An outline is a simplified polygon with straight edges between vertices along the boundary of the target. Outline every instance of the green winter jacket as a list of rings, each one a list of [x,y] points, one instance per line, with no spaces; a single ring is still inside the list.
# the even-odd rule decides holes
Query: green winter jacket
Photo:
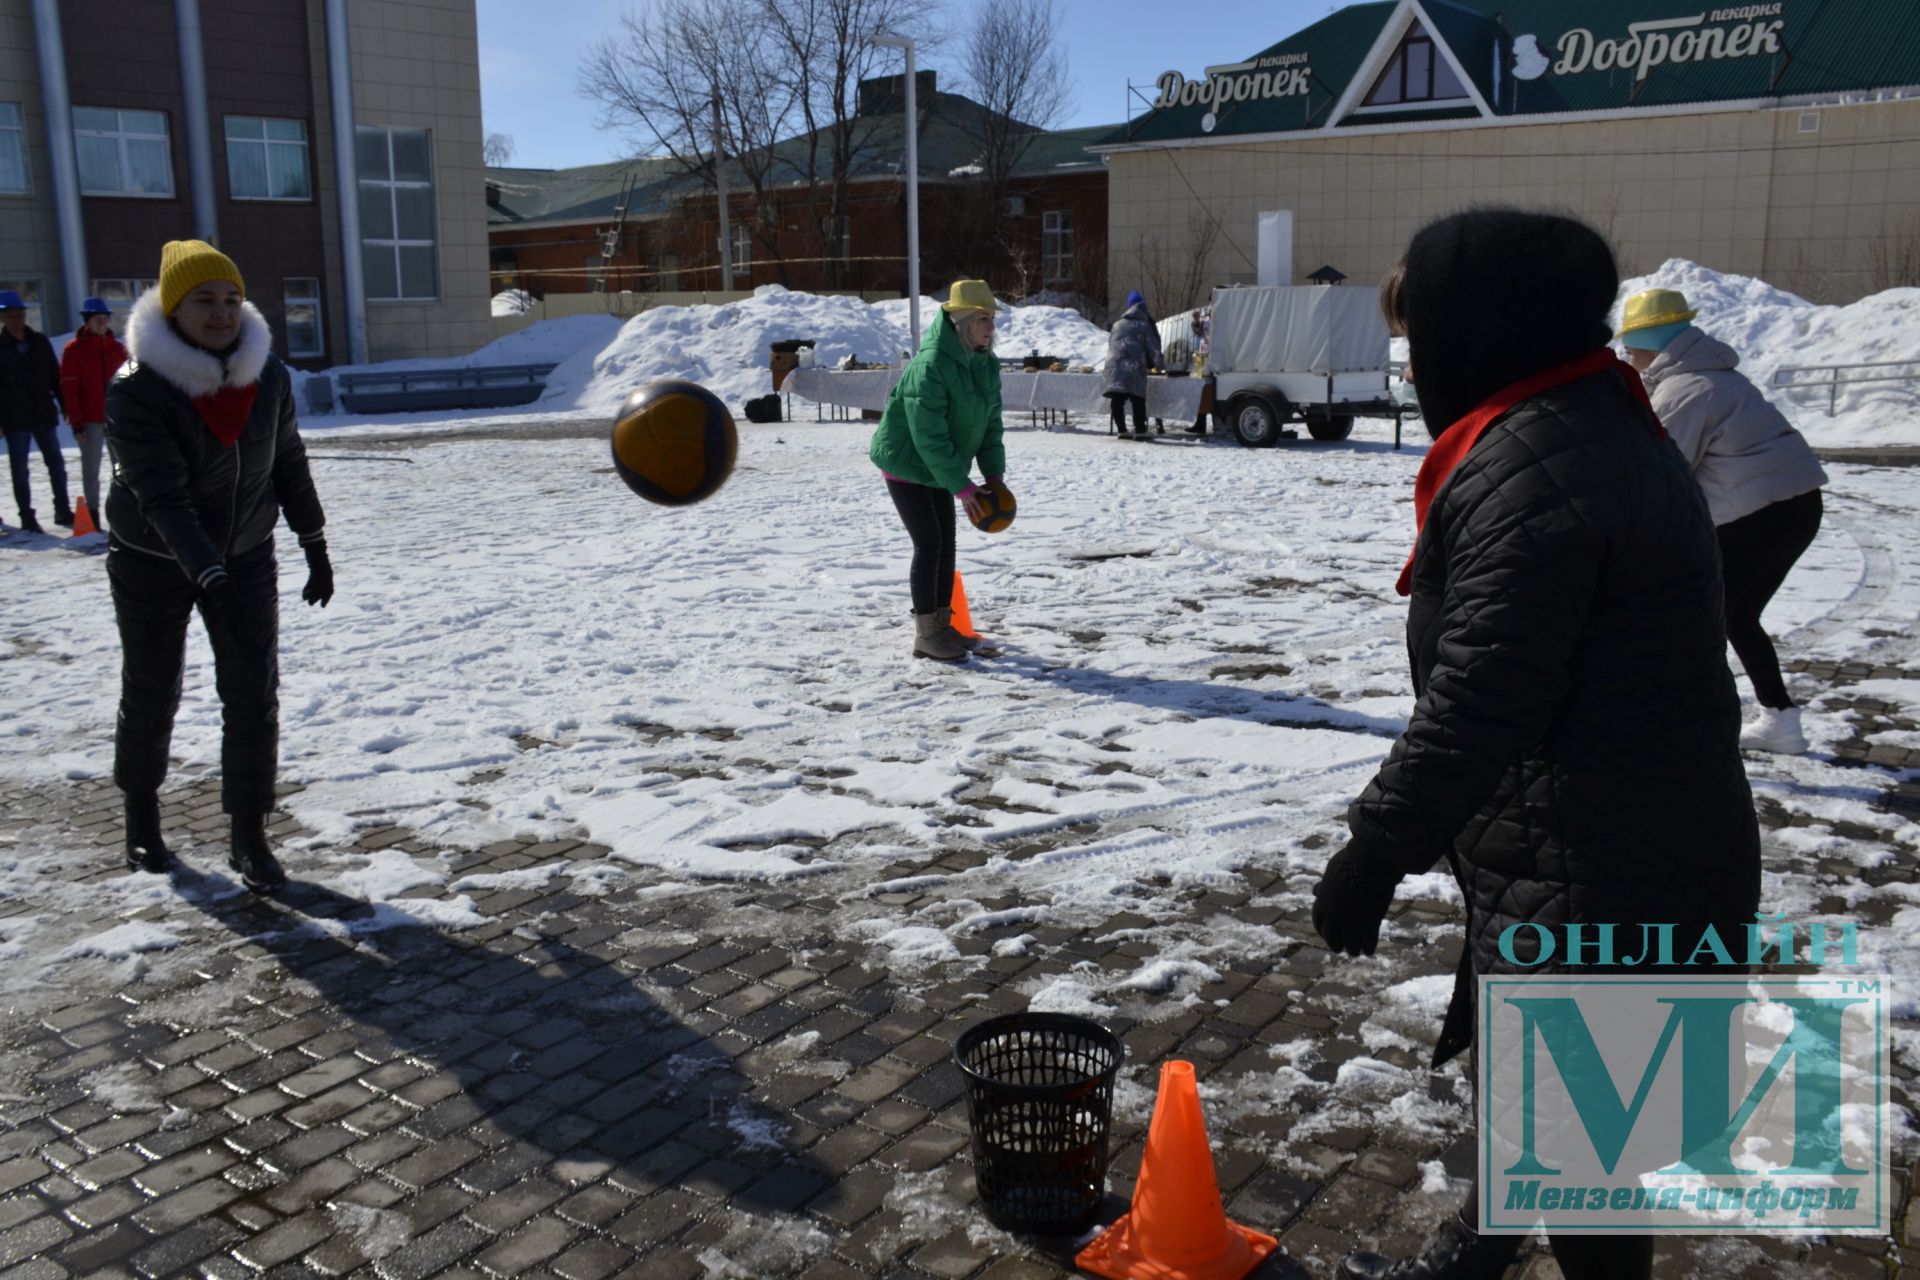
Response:
[[[969,486],[971,464],[977,457],[983,477],[1005,473],[1000,366],[991,351],[969,352],[944,311],[929,328],[918,351],[894,387],[870,447],[870,460],[889,476],[958,493]]]

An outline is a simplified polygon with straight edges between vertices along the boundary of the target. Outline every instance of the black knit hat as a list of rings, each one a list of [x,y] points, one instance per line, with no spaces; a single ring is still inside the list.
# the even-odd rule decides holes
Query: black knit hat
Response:
[[[1414,386],[1429,433],[1435,437],[1500,389],[1608,343],[1613,335],[1607,320],[1619,283],[1611,247],[1594,229],[1570,217],[1504,208],[1481,208],[1441,218],[1416,232],[1408,252],[1403,294]]]

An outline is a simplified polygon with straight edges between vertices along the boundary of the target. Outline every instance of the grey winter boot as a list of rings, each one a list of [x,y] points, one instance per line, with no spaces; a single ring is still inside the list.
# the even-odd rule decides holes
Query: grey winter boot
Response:
[[[961,637],[943,622],[939,611],[915,615],[916,633],[914,651],[915,656],[950,662],[962,660],[967,656],[967,649]]]
[[[966,649],[970,651],[979,648],[980,641],[977,635],[970,636],[959,632],[952,625],[952,608],[943,608],[935,611],[940,625],[944,629]]]

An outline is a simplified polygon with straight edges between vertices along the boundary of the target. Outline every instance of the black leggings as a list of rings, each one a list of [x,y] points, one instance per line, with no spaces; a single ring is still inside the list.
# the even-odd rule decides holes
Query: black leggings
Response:
[[[1824,507],[1819,489],[1772,504],[1717,529],[1725,586],[1726,634],[1753,686],[1757,701],[1766,708],[1783,709],[1793,706],[1784,684],[1773,643],[1761,626],[1761,614],[1818,532]]]
[[[953,495],[942,489],[889,478],[887,488],[915,548],[909,573],[913,613],[926,614],[950,606],[955,568],[956,530],[955,501]]]
[[[1125,417],[1126,405],[1131,404],[1135,429],[1138,433],[1145,434],[1147,429],[1145,416],[1146,404],[1144,397],[1119,394],[1109,394],[1111,426],[1121,434],[1126,434]]]

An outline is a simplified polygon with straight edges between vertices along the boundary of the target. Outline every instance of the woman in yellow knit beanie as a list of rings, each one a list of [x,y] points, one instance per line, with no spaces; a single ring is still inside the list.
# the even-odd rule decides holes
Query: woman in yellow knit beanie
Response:
[[[273,351],[273,336],[261,312],[244,299],[244,280],[236,263],[203,241],[173,241],[163,247],[158,284],[137,300],[125,334],[130,362],[107,391],[107,436],[115,473],[107,501],[110,525],[108,575],[123,647],[123,680],[116,735],[115,780],[126,798],[127,859],[132,869],[165,873],[174,862],[160,831],[158,791],[165,775],[171,731],[181,692],[187,626],[197,606],[212,644],[223,716],[222,801],[232,821],[231,867],[256,892],[284,883],[285,876],[266,840],[266,815],[274,808],[277,755],[277,573],[273,534],[283,511],[310,568],[302,599],[324,606],[333,595],[333,576],[323,535],[325,521],[297,427],[290,376]]]

